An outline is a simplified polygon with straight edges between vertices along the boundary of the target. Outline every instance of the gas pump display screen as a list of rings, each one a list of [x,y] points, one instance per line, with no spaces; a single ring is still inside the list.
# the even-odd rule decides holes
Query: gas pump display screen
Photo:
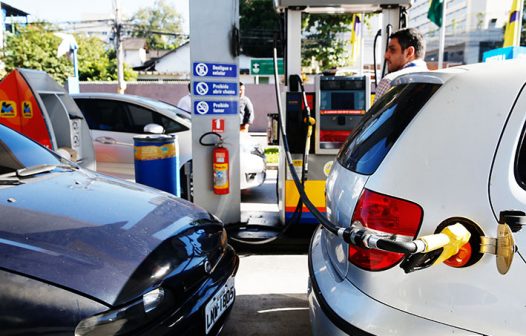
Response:
[[[356,127],[366,110],[366,80],[362,77],[335,77],[321,76],[318,89],[319,101],[319,128],[318,132],[319,140],[319,148],[323,150],[337,150]]]
[[[322,78],[320,82],[320,114],[337,114],[341,115],[350,114],[363,114],[365,111],[365,84],[363,80],[354,80],[342,79],[344,80],[332,79],[328,78]]]

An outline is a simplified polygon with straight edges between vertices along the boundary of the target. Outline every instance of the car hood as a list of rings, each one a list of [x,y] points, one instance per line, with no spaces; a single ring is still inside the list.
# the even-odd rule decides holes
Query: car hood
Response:
[[[188,202],[144,186],[106,177],[80,169],[74,172],[55,172],[24,180],[25,184],[0,188],[0,267],[70,289],[111,305],[122,299],[123,288],[129,288],[134,272],[149,255],[168,238],[189,233],[198,221],[213,221],[210,214]],[[192,257],[192,251],[185,254],[188,258]]]

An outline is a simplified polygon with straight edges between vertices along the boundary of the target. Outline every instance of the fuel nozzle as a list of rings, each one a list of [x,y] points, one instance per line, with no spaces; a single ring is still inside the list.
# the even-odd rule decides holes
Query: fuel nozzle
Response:
[[[425,246],[424,250],[418,253],[412,254],[404,259],[400,266],[407,273],[408,273],[424,269],[433,265],[439,264],[458,254],[463,246],[468,243],[471,237],[471,233],[460,223],[446,226],[440,233],[421,237],[416,240],[423,242]]]
[[[443,248],[442,252],[433,264],[438,264],[448,259],[459,252],[460,248],[467,243],[468,243],[471,236],[470,232],[460,223],[456,223],[456,224],[445,227],[439,234],[435,234],[418,238],[426,244],[426,248],[424,252],[428,252]]]
[[[350,228],[338,230],[339,236],[348,243],[361,247],[371,249],[377,249],[391,252],[404,253],[409,255],[402,263],[401,266],[407,273],[441,263],[458,253],[463,245],[469,242],[471,234],[462,224],[458,223],[445,227],[440,233],[426,236],[420,237],[412,241],[402,241],[391,235],[383,235],[367,228],[357,221],[352,224]]]

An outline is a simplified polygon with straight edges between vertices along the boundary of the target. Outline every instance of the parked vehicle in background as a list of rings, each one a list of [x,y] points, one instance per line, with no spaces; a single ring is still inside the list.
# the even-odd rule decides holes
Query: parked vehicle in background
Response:
[[[331,221],[343,227],[361,225],[376,234],[402,241],[439,232],[449,224],[460,223],[472,234],[469,242],[455,255],[442,264],[411,273],[405,254],[369,249],[348,243],[326,230],[320,229],[313,235],[309,255],[310,290],[309,297],[313,335],[328,335],[526,335],[524,315],[526,264],[520,248],[526,248],[526,232],[519,224],[514,235],[517,251],[510,245],[510,253],[515,258],[507,275],[498,274],[495,255],[482,254],[482,241],[493,241],[481,237],[496,238],[501,211],[516,210],[520,219],[526,207],[526,64],[506,61],[457,67],[436,72],[408,74],[398,78],[394,87],[367,112],[361,125],[347,140],[338,155],[327,181],[327,213]]]
[[[84,115],[90,128],[96,153],[97,171],[121,178],[134,179],[133,136],[146,133],[145,126],[153,124],[161,126],[165,133],[177,135],[180,149],[179,158],[181,173],[181,181],[188,181],[188,175],[189,169],[185,169],[192,157],[191,150],[192,146],[191,125],[190,115],[174,106],[157,100],[133,95],[106,93],[82,93],[71,95]],[[263,150],[254,142],[248,134],[243,134],[240,143],[241,180],[240,180],[241,190],[259,186],[264,182],[266,175],[266,168]],[[187,186],[183,184],[182,189],[186,195]]]
[[[235,299],[234,279],[239,263],[238,256],[228,244],[223,222],[191,203],[152,188],[94,173],[66,160],[7,127],[0,125],[0,301],[0,322],[2,334],[11,335],[215,335],[220,331]]]

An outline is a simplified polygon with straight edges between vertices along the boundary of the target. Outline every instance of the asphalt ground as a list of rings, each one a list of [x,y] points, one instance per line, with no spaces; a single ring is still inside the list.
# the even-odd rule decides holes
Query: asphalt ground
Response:
[[[308,274],[308,246],[315,226],[291,226],[287,232],[276,240],[266,244],[249,244],[231,241],[240,258],[240,266],[235,280],[236,290],[236,301],[221,334],[231,336],[277,336],[281,335],[294,336],[303,336],[311,334],[307,296]],[[264,209],[270,212],[277,212],[275,193],[275,172],[270,171],[265,184],[255,189],[243,191],[242,196],[242,211],[249,212]]]

